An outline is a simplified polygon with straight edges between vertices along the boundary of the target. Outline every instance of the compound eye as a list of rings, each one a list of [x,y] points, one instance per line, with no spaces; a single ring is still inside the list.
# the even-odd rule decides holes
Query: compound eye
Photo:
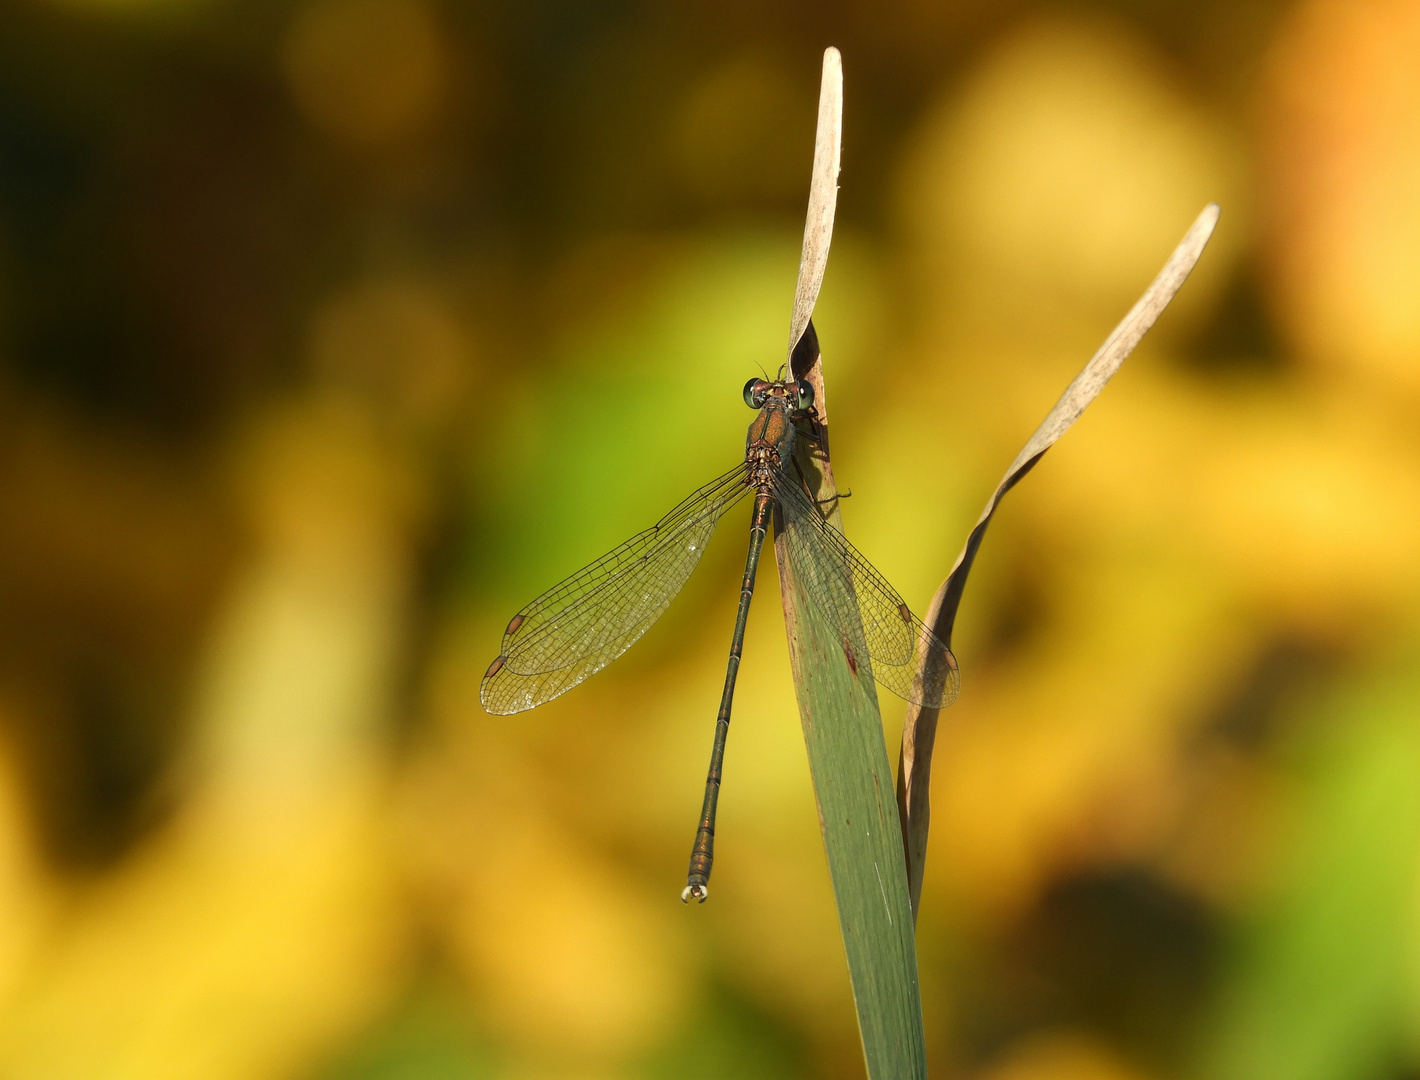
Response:
[[[743,394],[746,405],[753,409],[761,409],[764,404],[768,385],[764,380],[757,378],[752,378],[745,384]]]
[[[812,384],[806,380],[799,380],[797,384],[798,400],[798,408],[801,410],[808,410],[814,403],[815,396]]]

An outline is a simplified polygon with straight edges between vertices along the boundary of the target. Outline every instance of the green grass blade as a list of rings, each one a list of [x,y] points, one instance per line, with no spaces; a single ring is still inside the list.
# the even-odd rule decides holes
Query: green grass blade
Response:
[[[792,574],[784,544],[775,539],[791,664],[869,1077],[873,1080],[926,1080],[925,1048],[912,919],[899,819],[874,683],[865,656],[856,675],[849,667],[839,637],[802,593]],[[828,458],[827,407],[811,316],[825,268],[832,235],[842,124],[842,68],[836,48],[825,51],[813,175],[789,340],[792,375],[812,382],[822,427],[818,445],[801,442],[795,453],[802,471],[821,497],[836,494]],[[830,519],[841,527],[835,500]]]
[[[869,1077],[873,1080],[901,1080],[926,1077],[925,1050],[913,924],[892,771],[888,760],[875,687],[864,658],[856,677],[849,666],[839,636],[800,592],[782,543],[775,542],[791,662],[822,831],[837,906]],[[835,492],[825,456],[801,444],[797,454],[806,475],[820,477],[819,495],[826,498]],[[824,401],[817,365],[810,376]]]

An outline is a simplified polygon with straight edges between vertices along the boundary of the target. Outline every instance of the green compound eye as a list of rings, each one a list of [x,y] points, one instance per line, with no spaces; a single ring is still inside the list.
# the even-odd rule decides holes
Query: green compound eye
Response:
[[[798,400],[798,408],[805,411],[813,405],[815,397],[813,386],[806,380],[801,380],[797,382]]]
[[[752,378],[745,384],[743,394],[746,405],[753,409],[759,409],[763,407],[766,395],[765,391],[768,384],[758,378]]]

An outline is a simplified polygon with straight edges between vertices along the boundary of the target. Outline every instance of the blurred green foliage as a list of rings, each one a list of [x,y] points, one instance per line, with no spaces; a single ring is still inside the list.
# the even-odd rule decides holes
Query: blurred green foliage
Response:
[[[847,109],[837,238],[818,312],[847,532],[917,607],[930,597],[999,473],[1207,200],[1223,203],[1222,226],[1190,285],[1090,413],[1018,490],[993,526],[957,623],[964,689],[938,740],[931,850],[918,941],[932,1072],[994,1080],[1206,1079],[1399,1080],[1420,1068],[1416,631],[1420,623],[1420,139],[1420,9],[1410,0],[683,4],[314,0],[9,0],[0,7],[0,1075],[22,1078],[861,1076],[862,1063],[776,605],[753,610],[721,811],[715,902],[693,911],[678,904],[733,611],[744,526],[730,521],[682,598],[636,650],[572,694],[527,717],[487,718],[476,689],[509,614],[528,598],[646,524],[741,453],[744,380],[780,364],[809,169],[819,58],[828,43],[844,52]]]

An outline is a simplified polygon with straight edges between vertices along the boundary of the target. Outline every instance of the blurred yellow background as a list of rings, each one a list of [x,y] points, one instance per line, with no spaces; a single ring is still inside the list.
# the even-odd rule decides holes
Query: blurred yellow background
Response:
[[[742,453],[744,380],[781,362],[809,172],[820,53],[843,51],[847,107],[838,230],[818,315],[847,531],[920,612],[1003,468],[1209,199],[1224,206],[1218,234],[1179,299],[1082,422],[1004,502],[957,621],[963,693],[943,722],[918,946],[933,1075],[988,1080],[1398,1080],[1420,1076],[1420,8],[1418,0],[944,0],[658,4],[426,0],[4,0],[0,10],[0,1076],[15,1080],[859,1077],[862,1059],[789,676],[771,563],[762,568],[728,754],[713,903],[680,905],[744,549],[744,523],[733,514],[680,601],[623,661],[544,710],[494,719],[478,708],[477,683],[513,610],[655,518]],[[894,752],[902,705],[884,716]]]

